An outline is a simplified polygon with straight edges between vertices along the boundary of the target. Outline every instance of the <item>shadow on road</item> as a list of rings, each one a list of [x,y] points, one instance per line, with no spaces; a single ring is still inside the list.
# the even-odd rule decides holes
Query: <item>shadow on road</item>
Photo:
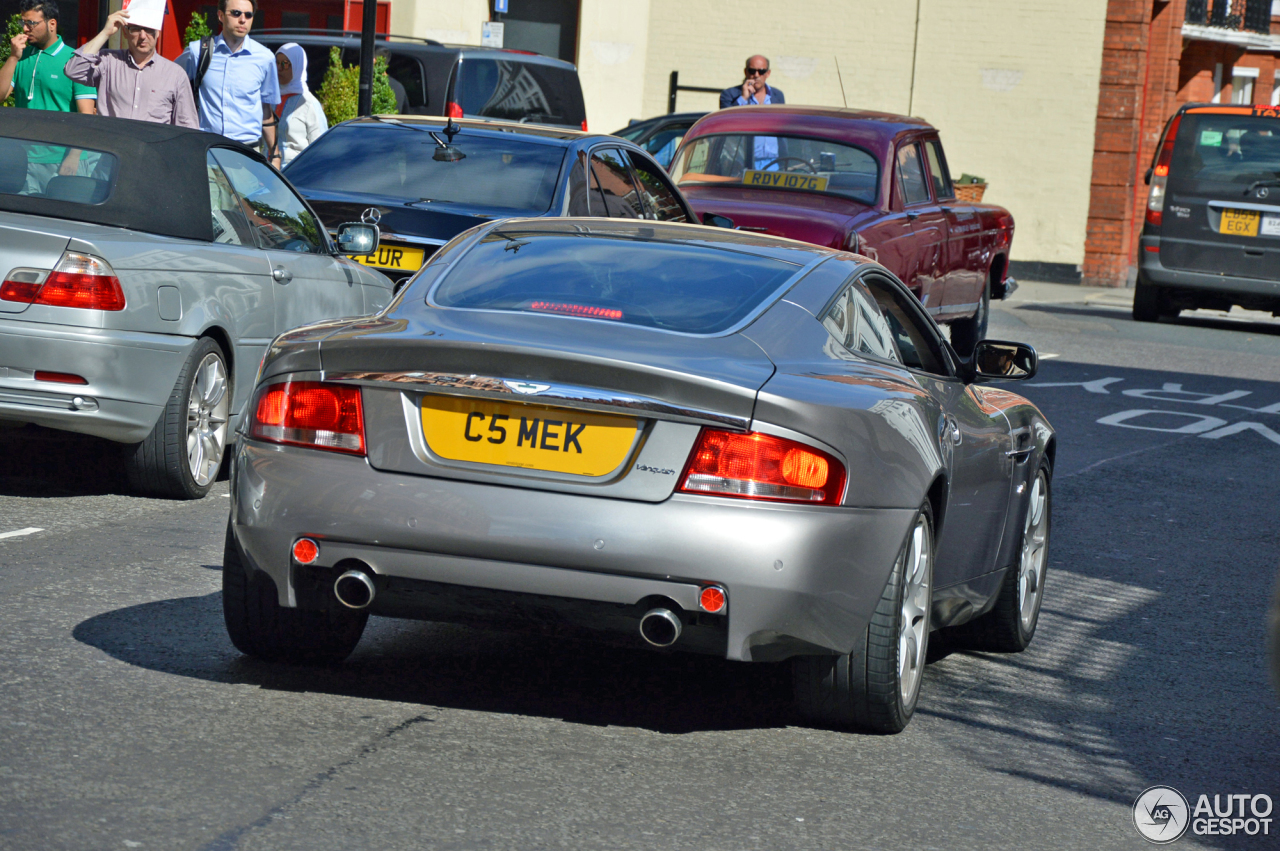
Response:
[[[1193,314],[1185,312],[1175,319],[1162,319],[1159,323],[1191,326],[1200,328],[1261,335],[1280,336],[1280,322],[1254,321],[1243,318],[1231,318],[1202,314]],[[1074,304],[1055,304],[1033,303],[1012,305],[1010,309],[1014,311],[1032,311],[1067,316],[1098,318],[1113,321],[1133,322],[1129,308],[1111,308]]]
[[[0,439],[4,440],[5,450],[0,456],[0,496],[14,496],[40,498],[130,493],[119,444],[93,437],[63,432],[32,425],[17,428],[7,427],[0,429]]]
[[[781,727],[795,721],[790,712],[790,685],[785,666],[729,663],[717,658],[624,649],[534,635],[502,633],[434,623],[372,619],[357,652],[344,664],[316,668],[274,665],[243,657],[230,646],[223,624],[220,594],[155,602],[107,612],[78,624],[73,637],[129,664],[176,675],[223,683],[247,684],[280,691],[312,692],[423,705],[563,719],[575,723],[637,727],[665,733]]]

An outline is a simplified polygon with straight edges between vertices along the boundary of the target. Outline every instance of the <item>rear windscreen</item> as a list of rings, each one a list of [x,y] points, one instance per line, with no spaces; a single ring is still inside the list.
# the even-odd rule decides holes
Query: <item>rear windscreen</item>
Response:
[[[109,198],[113,190],[118,169],[118,159],[112,154],[94,150],[36,143],[19,139],[0,137],[0,193],[89,205],[101,204]]]
[[[1241,184],[1242,191],[1257,180],[1270,181],[1280,178],[1280,120],[1242,115],[1187,112],[1183,115],[1177,137],[1169,175],[1171,181],[1189,180],[1220,183]]]
[[[579,130],[585,118],[585,108],[576,70],[510,60],[465,58],[457,67],[453,98],[461,107],[465,116],[568,126]]]
[[[514,232],[491,232],[461,258],[436,289],[431,301],[445,307],[560,314],[695,334],[716,334],[729,328],[778,295],[783,284],[801,268],[798,264],[705,246],[612,237],[534,234]]]
[[[309,190],[347,192],[421,203],[426,209],[431,202],[447,202],[522,213],[544,213],[550,208],[565,150],[562,146],[515,134],[496,136],[455,134],[447,156],[441,144],[450,144],[438,125],[429,126],[435,136],[418,126],[362,123],[337,126],[323,135],[286,168],[285,174],[304,194]]]

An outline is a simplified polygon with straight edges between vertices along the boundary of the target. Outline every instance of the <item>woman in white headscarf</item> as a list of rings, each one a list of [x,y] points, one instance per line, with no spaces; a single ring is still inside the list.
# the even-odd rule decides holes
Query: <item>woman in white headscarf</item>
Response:
[[[276,108],[279,125],[277,133],[279,141],[277,152],[272,161],[277,168],[283,167],[328,129],[327,121],[321,104],[311,92],[307,84],[307,57],[302,47],[296,43],[288,43],[277,49],[276,56],[281,102]]]

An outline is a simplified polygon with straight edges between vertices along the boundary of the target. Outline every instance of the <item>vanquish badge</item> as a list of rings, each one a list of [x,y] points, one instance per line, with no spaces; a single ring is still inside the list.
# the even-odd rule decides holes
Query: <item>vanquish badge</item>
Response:
[[[519,394],[526,395],[537,395],[550,389],[550,385],[529,382],[513,381],[504,380],[504,385],[512,391]]]
[[[1182,837],[1189,825],[1189,808],[1187,800],[1177,790],[1167,786],[1153,786],[1142,792],[1133,805],[1133,819],[1135,827],[1144,839],[1156,844],[1169,844]]]

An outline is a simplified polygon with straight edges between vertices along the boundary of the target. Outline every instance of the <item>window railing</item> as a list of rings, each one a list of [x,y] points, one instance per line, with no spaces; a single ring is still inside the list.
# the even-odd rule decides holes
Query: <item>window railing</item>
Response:
[[[1238,31],[1270,33],[1272,0],[1187,0],[1185,19],[1186,23]]]

